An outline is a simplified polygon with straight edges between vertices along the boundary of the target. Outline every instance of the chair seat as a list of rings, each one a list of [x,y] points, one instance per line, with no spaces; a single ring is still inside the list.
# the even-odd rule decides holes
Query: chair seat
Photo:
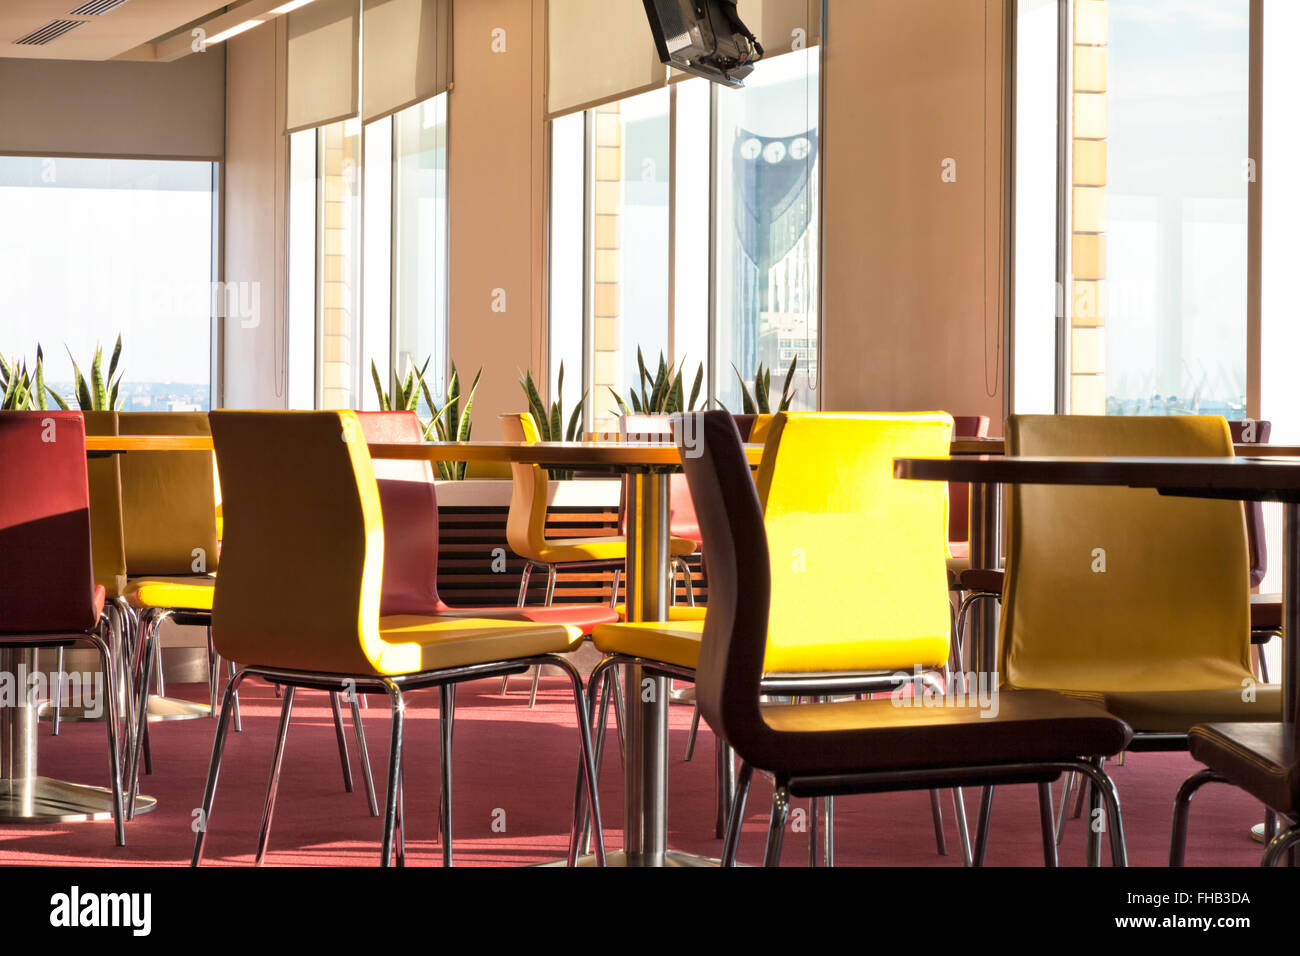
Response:
[[[1282,611],[1281,594],[1251,594],[1250,599],[1250,618],[1252,631],[1263,631],[1280,632],[1282,625]]]
[[[130,580],[123,594],[128,603],[137,608],[168,608],[207,611],[211,611],[216,580],[214,575],[144,577]]]
[[[379,618],[380,635],[388,647],[383,650],[377,668],[382,673],[391,675],[529,658],[545,654],[569,652],[581,645],[584,636],[578,627],[475,618],[393,615]]]
[[[670,622],[638,622],[601,625],[592,632],[593,642],[602,652],[641,658],[690,669],[697,668],[704,623],[704,608],[670,608]],[[904,671],[912,673],[913,663],[902,663],[899,649],[890,642],[861,641],[853,645],[854,657],[847,656],[850,649],[843,645],[803,648],[797,656],[788,651],[778,659],[782,664],[772,672],[783,677],[805,677],[813,675],[842,676],[848,673],[864,673]],[[947,634],[934,640],[935,660],[919,662],[925,667],[941,664],[947,653]],[[912,643],[905,646],[913,650],[924,649],[920,644]]]
[[[1280,685],[1257,684],[1252,688],[1254,700],[1243,700],[1243,686],[1196,690],[1161,690],[1094,693],[1069,691],[1070,695],[1098,703],[1111,713],[1127,722],[1137,733],[1188,733],[1193,725],[1207,723],[1269,722],[1279,720],[1282,712],[1282,694]]]
[[[638,622],[600,625],[593,632],[593,642],[598,649],[607,654],[618,654],[662,662],[674,666],[694,670],[698,664],[703,622],[702,618],[695,620],[683,620],[675,622]]]
[[[899,706],[908,699],[876,698],[860,701],[790,705],[763,705],[763,721],[776,733],[800,738],[763,755],[762,767],[781,776],[818,775],[837,772],[852,773],[1033,761],[1071,760],[1083,757],[1115,755],[1125,749],[1133,733],[1125,723],[1091,703],[1048,691],[1003,690],[991,697],[989,709],[948,699],[945,706]],[[968,700],[976,701],[974,687]]]
[[[969,567],[969,541],[962,541],[950,540],[948,543],[948,549],[949,555],[948,564],[950,569],[955,568],[959,570],[963,567]]]
[[[439,606],[431,612],[437,616],[464,619],[472,618],[573,626],[578,628],[584,636],[592,633],[593,629],[599,625],[616,622],[619,618],[618,611],[607,606],[591,605],[557,605],[519,608],[512,606],[473,608],[452,608],[440,602]]]
[[[1291,813],[1300,808],[1300,768],[1296,760],[1294,727],[1274,722],[1220,723],[1194,726],[1189,733],[1189,748],[1192,756],[1268,806],[1282,813]]]
[[[564,564],[588,562],[620,562],[625,560],[627,547],[626,538],[619,536],[570,538],[548,538],[538,553],[537,560],[546,564]],[[670,542],[670,555],[683,556],[691,554],[696,550],[695,542],[683,538],[671,537]]]
[[[704,606],[670,605],[668,609],[668,623],[695,621],[704,621],[708,608]],[[619,622],[626,620],[626,604],[619,604],[613,610],[617,613]]]

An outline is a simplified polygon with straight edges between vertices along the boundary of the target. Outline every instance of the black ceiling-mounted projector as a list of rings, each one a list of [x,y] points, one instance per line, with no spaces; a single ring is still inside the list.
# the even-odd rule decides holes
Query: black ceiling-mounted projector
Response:
[[[718,83],[739,89],[763,54],[763,49],[752,32],[742,23],[737,10],[737,0],[643,0],[661,62]]]

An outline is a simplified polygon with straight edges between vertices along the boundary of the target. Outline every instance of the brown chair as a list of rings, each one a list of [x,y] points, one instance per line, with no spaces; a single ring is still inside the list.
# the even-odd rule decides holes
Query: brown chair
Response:
[[[683,459],[710,556],[710,601],[699,650],[697,695],[704,718],[743,760],[724,845],[723,864],[733,866],[749,782],[755,768],[773,774],[775,785],[765,863],[778,864],[790,797],[971,786],[998,782],[1037,783],[1041,795],[1063,771],[1076,770],[1092,778],[1113,823],[1109,830],[1113,863],[1127,863],[1118,798],[1100,760],[1123,750],[1132,736],[1127,726],[1092,703],[1045,691],[999,691],[997,714],[953,700],[931,708],[899,706],[895,698],[791,706],[763,705],[761,698],[769,640],[769,610],[772,598],[769,548],[759,496],[734,421],[723,411],[697,415],[694,454]],[[925,599],[890,611],[905,618],[945,616],[946,587],[939,574]],[[1045,862],[1056,862],[1049,811],[1042,816]],[[872,542],[886,554],[915,547],[912,541]],[[817,536],[836,533],[834,521],[821,521],[807,548],[815,549]],[[911,594],[919,589],[912,579],[900,583]],[[812,551],[806,563],[810,573],[817,565]],[[888,562],[872,573],[889,575]]]

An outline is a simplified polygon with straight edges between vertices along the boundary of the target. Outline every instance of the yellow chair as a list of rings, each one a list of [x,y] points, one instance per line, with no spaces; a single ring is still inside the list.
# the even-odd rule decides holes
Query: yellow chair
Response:
[[[1185,750],[1188,731],[1195,724],[1279,720],[1281,711],[1280,687],[1259,685],[1251,669],[1247,534],[1242,503],[1161,496],[1154,490],[1014,484],[1008,490],[1007,562],[1000,635],[1000,670],[1007,688],[1050,689],[1097,701],[1134,728],[1132,750]],[[1013,416],[1007,423],[1008,454],[1036,456],[1232,456],[1233,446],[1226,421],[1218,417]]]
[[[930,606],[919,600],[937,586],[946,594],[946,487],[893,480],[893,457],[946,456],[953,422],[946,414],[838,414],[784,413],[773,415],[756,483],[770,552],[772,590],[762,692],[772,696],[818,698],[890,690],[919,678],[937,689],[946,685],[950,638],[946,601]],[[607,666],[634,661],[662,675],[694,681],[706,620],[601,625],[593,633],[594,644],[607,655],[591,676],[590,687]],[[946,851],[937,798],[932,805],[941,853]],[[959,828],[966,851],[964,805],[956,791]],[[834,821],[828,803],[828,836]]]
[[[542,568],[548,575],[544,604],[549,607],[553,602],[558,566],[572,569],[615,566],[610,606],[616,606],[621,568],[626,559],[626,538],[622,536],[598,536],[575,538],[547,538],[545,532],[548,508],[549,476],[545,467],[512,462],[513,487],[507,520],[507,541],[512,551],[524,560],[517,605],[526,606],[528,586],[534,568]],[[516,442],[539,442],[541,438],[532,414],[527,412],[500,415],[505,440]],[[675,558],[693,553],[696,544],[685,539],[674,537],[670,539],[670,557]],[[535,705],[539,674],[534,672],[530,696],[530,707]],[[507,678],[502,682],[502,693],[506,692]]]
[[[861,612],[842,607],[838,622],[829,609],[818,617],[838,632],[853,628],[866,642],[879,635],[882,651],[906,646],[909,633],[919,635],[913,651],[923,654],[940,644],[947,618],[944,487],[936,483],[920,489],[888,488],[881,475],[878,498],[862,500],[845,476],[892,474],[893,449],[875,448],[885,460],[870,462],[852,445],[843,449],[851,469],[827,468],[809,477],[824,491],[771,542],[734,422],[722,411],[697,416],[695,454],[683,459],[711,559],[710,605],[698,659],[697,692],[705,719],[742,759],[737,798],[730,814],[722,862],[733,865],[748,786],[755,768],[772,774],[775,782],[765,862],[777,865],[791,797],[957,787],[993,782],[1037,783],[1041,797],[1064,770],[1080,770],[1094,780],[1106,803],[1113,860],[1123,866],[1126,855],[1118,798],[1098,758],[1122,751],[1130,736],[1128,727],[1096,705],[1044,691],[1003,691],[994,698],[956,687],[941,700],[918,701],[903,696],[779,707],[763,703],[778,622],[803,624],[769,607],[781,600],[774,576],[811,597],[823,580],[832,595],[845,593],[843,556],[855,549],[868,566]],[[1049,813],[1042,815],[1045,863],[1056,863]],[[798,416],[789,416],[787,437],[798,435]],[[781,567],[796,564],[803,569],[792,579]],[[781,417],[768,449],[781,440]]]
[[[259,864],[265,856],[284,745],[296,688],[313,688],[336,692],[388,694],[393,716],[381,862],[390,864],[401,801],[401,769],[406,691],[429,687],[441,688],[443,862],[451,865],[451,712],[457,682],[520,672],[542,662],[562,668],[572,683],[581,744],[581,769],[593,798],[594,776],[581,678],[564,654],[580,644],[581,630],[568,626],[411,614],[380,617],[385,532],[377,483],[361,425],[354,412],[213,412],[213,438],[222,474],[225,499],[225,562],[216,585],[212,634],[219,654],[242,665],[226,689],[215,738],[193,858],[199,864],[208,830],[233,694],[241,681],[253,674],[284,688],[281,717],[257,853]],[[599,829],[598,807],[592,822]],[[303,554],[320,558],[305,563]],[[570,860],[577,856],[571,839]]]

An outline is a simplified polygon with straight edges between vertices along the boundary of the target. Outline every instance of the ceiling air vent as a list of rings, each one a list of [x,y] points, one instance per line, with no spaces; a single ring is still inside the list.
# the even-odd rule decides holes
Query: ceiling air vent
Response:
[[[44,45],[64,35],[84,22],[79,20],[54,20],[43,27],[15,41],[15,45]]]
[[[103,14],[129,1],[127,0],[89,0],[70,12],[70,15],[79,16],[94,16]]]

